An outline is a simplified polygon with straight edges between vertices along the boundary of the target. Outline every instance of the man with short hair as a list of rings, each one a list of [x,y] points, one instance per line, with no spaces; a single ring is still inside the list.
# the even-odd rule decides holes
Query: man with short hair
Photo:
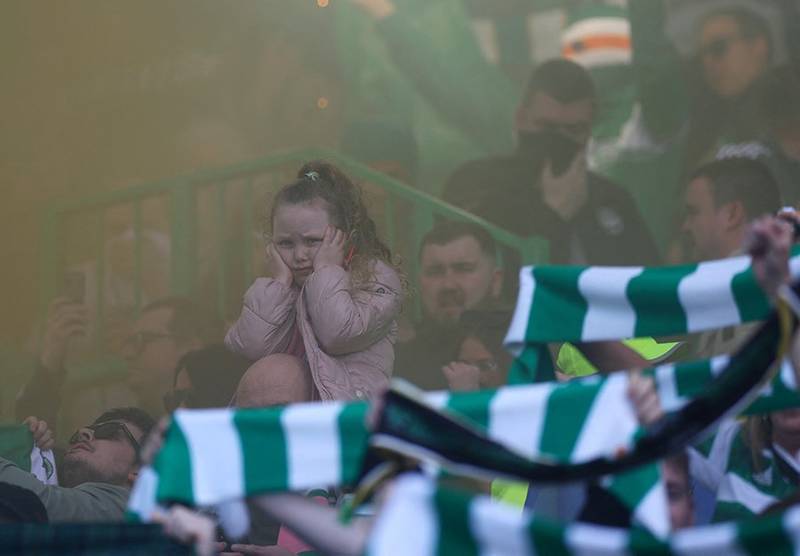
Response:
[[[210,318],[203,313],[188,298],[172,297],[152,303],[145,307],[133,326],[133,333],[126,343],[124,353],[128,366],[128,383],[137,398],[141,407],[155,416],[163,413],[163,396],[172,389],[175,368],[181,357],[190,351],[202,348],[217,338],[217,332]]]
[[[397,345],[394,375],[409,380],[424,389],[447,389],[447,382],[440,369],[455,358],[458,340],[458,323],[463,311],[485,307],[498,299],[502,288],[503,274],[496,262],[497,255],[495,242],[485,230],[477,225],[460,222],[441,222],[424,236],[419,253],[419,283],[423,314],[423,320],[415,326],[415,336],[409,341]]]
[[[739,254],[748,226],[761,216],[775,213],[780,207],[780,198],[776,182],[766,166],[758,160],[747,158],[729,158],[711,162],[697,169],[690,178],[685,193],[685,212],[682,228],[690,245],[692,258],[697,261],[720,259]],[[689,344],[690,359],[702,359],[725,353],[732,353],[758,324],[751,324],[710,331],[701,334]]]
[[[502,283],[502,272],[496,264],[496,246],[492,237],[482,228],[476,225],[456,222],[445,222],[433,228],[423,239],[419,252],[420,274],[419,279],[423,309],[427,318],[441,325],[451,325],[457,323],[462,313],[499,296]]]
[[[741,249],[747,228],[753,221],[762,216],[775,213],[780,207],[780,196],[774,178],[763,163],[754,159],[739,157],[714,161],[697,169],[690,178],[685,193],[685,212],[682,228],[691,244],[693,259],[698,260],[718,259],[733,256]]]
[[[596,265],[658,264],[659,253],[633,200],[628,192],[587,169],[587,153],[596,107],[594,86],[588,72],[576,63],[563,59],[554,59],[540,65],[533,73],[516,113],[514,128],[518,139],[517,152],[512,156],[487,158],[467,163],[455,172],[446,185],[443,198],[521,236],[541,236],[550,241],[551,262]]]
[[[79,430],[70,439],[69,446],[58,471],[61,486],[46,485],[4,458],[0,458],[0,481],[21,487],[33,492],[45,506],[50,521],[89,522],[122,520],[131,488],[138,475],[138,454],[142,443],[154,424],[153,419],[139,408],[117,408],[105,412],[90,425]]]

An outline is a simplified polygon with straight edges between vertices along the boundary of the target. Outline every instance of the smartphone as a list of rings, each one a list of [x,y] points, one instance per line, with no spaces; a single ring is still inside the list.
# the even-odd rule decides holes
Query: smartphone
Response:
[[[84,304],[86,293],[85,274],[77,271],[66,271],[63,276],[61,293],[63,297],[67,298],[77,304]]]

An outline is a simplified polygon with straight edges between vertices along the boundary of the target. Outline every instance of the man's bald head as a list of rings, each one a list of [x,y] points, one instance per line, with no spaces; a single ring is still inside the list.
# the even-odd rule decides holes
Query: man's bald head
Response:
[[[276,354],[264,358],[253,364],[246,372],[239,383],[234,399],[234,405],[239,408],[248,408],[265,407],[311,401],[311,377],[307,368],[298,358],[284,354]]]

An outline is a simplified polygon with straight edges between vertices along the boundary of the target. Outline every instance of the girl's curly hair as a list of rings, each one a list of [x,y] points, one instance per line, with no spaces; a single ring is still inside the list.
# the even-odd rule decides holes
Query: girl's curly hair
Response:
[[[296,181],[283,187],[274,198],[267,223],[267,233],[271,233],[275,214],[278,207],[285,204],[303,204],[319,198],[326,203],[329,216],[332,224],[344,232],[348,238],[347,245],[353,248],[353,254],[349,268],[355,284],[362,284],[374,277],[370,263],[378,259],[395,268],[403,280],[403,275],[394,261],[390,250],[379,237],[376,226],[366,209],[361,188],[333,164],[322,161],[313,161],[304,165],[298,172]]]

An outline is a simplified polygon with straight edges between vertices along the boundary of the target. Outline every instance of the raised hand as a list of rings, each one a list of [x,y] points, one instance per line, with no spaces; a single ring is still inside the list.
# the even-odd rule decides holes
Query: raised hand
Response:
[[[44,451],[52,449],[55,445],[55,440],[51,431],[46,422],[35,417],[31,416],[26,418],[22,423],[27,425],[33,436],[35,446]]]
[[[450,390],[455,391],[475,391],[480,389],[480,379],[481,371],[477,366],[462,362],[457,361],[449,363],[441,369],[447,380]]]
[[[71,300],[63,297],[55,299],[50,306],[43,339],[40,362],[44,368],[50,371],[57,371],[62,369],[69,342],[73,337],[87,334],[88,320],[86,307],[75,303]]]
[[[754,222],[749,229],[745,238],[744,246],[753,258],[752,266],[757,280],[761,287],[770,298],[775,298],[779,288],[789,280],[789,269],[788,262],[790,250],[794,240],[794,234],[793,225],[783,218],[775,217],[764,217]]]
[[[344,261],[344,251],[346,240],[346,235],[343,231],[328,225],[323,238],[322,243],[313,260],[313,266],[315,271],[325,266],[342,266]]]
[[[657,393],[654,380],[650,377],[643,376],[639,370],[633,370],[629,374],[628,397],[634,407],[638,420],[642,426],[648,426],[652,424],[664,415],[664,412]]]
[[[571,220],[585,203],[588,197],[588,188],[586,176],[586,158],[580,153],[575,156],[569,167],[562,175],[554,176],[550,161],[546,164],[542,173],[541,184],[542,197],[545,203],[559,215],[562,219],[567,221]]]

